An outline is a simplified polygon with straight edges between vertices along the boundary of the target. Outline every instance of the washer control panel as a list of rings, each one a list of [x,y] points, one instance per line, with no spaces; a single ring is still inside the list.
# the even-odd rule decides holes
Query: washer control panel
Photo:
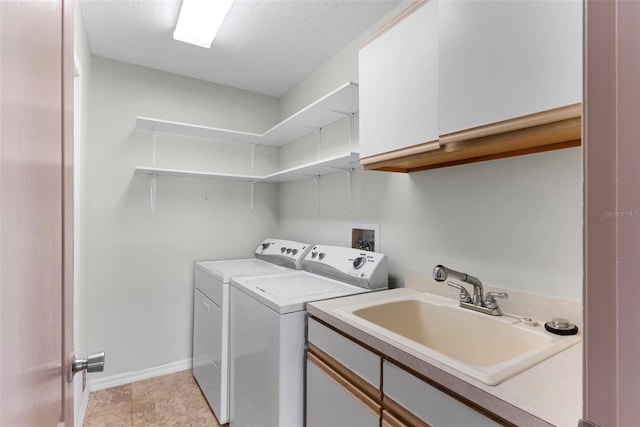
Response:
[[[306,255],[302,263],[304,269],[311,272],[344,281],[371,289],[386,288],[388,284],[387,257],[383,254],[352,248],[326,245],[314,245]]]
[[[262,259],[276,264],[298,269],[302,268],[301,264],[303,259],[307,252],[311,249],[311,245],[304,243],[293,241],[269,238],[264,241],[256,248],[255,253],[256,258]]]

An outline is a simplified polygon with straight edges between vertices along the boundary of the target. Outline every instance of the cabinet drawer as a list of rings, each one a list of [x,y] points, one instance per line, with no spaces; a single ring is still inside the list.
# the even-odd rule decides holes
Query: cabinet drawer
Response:
[[[223,289],[224,285],[213,277],[208,274],[204,272],[196,265],[195,272],[195,288],[198,289],[219,306],[223,306]]]
[[[380,377],[380,368],[381,358],[363,347],[311,318],[308,319],[308,341],[313,344],[350,370],[365,380],[377,389],[380,389],[381,384]]]
[[[433,427],[438,427],[442,426],[455,427],[471,426],[475,427],[494,426],[501,426],[499,424],[472,408],[396,366],[385,360],[383,364],[384,387],[383,391],[384,399],[391,398],[394,402],[407,410],[422,421]],[[388,404],[384,403],[385,409]]]
[[[306,426],[311,427],[379,427],[381,407],[375,402],[312,354],[308,354],[307,362],[306,417]]]

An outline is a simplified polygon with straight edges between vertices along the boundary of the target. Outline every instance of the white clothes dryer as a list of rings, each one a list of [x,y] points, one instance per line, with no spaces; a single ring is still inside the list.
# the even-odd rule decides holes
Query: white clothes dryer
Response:
[[[229,417],[229,284],[232,278],[281,273],[301,268],[301,263],[304,256],[311,248],[310,244],[274,239],[267,239],[255,250],[255,258],[197,262],[195,266],[193,349],[193,374],[220,424],[227,424]]]
[[[293,271],[264,276],[233,278],[231,284],[231,400],[230,427],[287,427],[304,425],[304,408],[306,329],[306,304],[310,302],[388,288],[387,259],[385,255],[348,248],[316,245],[305,257],[302,264],[305,271]]]

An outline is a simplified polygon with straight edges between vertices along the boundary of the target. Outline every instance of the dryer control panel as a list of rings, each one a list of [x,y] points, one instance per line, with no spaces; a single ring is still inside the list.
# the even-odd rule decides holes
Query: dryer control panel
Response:
[[[384,254],[352,248],[326,245],[314,245],[306,255],[302,262],[303,269],[314,273],[350,283],[367,289],[383,289],[388,287],[388,279],[387,258]]]
[[[311,248],[310,244],[293,241],[279,239],[267,238],[256,248],[255,253],[256,258],[271,262],[275,264],[297,269],[302,269],[302,261]]]

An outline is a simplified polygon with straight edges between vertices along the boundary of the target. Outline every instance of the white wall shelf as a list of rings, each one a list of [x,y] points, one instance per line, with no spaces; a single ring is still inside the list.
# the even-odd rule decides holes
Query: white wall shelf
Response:
[[[346,153],[284,170],[265,176],[262,180],[266,182],[283,182],[299,180],[308,177],[324,175],[340,171],[347,171],[360,167],[358,153],[352,152]]]
[[[136,166],[135,173],[154,175],[162,175],[186,177],[197,178],[218,179],[244,181],[261,181],[264,177],[253,175],[232,174],[196,171],[172,169],[154,167],[140,166]]]
[[[353,116],[358,111],[359,103],[358,83],[348,82],[307,106],[262,134],[211,127],[138,116],[135,129],[151,131],[153,145],[152,166],[136,166],[135,174],[149,174],[150,184],[151,210],[156,212],[156,196],[157,176],[163,175],[199,178],[244,181],[250,183],[250,200],[252,210],[255,183],[260,182],[269,182],[274,183],[297,180],[312,177],[316,177],[316,197],[318,201],[318,184],[321,175],[342,171],[348,174],[349,194],[349,204],[351,210],[351,186],[353,170],[360,167],[358,153],[350,152],[326,158],[321,158],[320,147],[322,128],[338,120],[346,118],[349,123],[349,146],[353,147]],[[236,141],[252,144],[251,155],[251,174],[235,174],[160,168],[156,166],[157,133]],[[255,147],[259,144],[280,147],[306,135],[315,131],[318,148],[318,160],[313,162],[262,176],[253,174]]]
[[[137,166],[134,172],[138,174],[179,176],[184,177],[214,179],[233,180],[251,182],[265,182],[276,183],[297,180],[332,173],[339,171],[347,171],[360,167],[358,153],[352,152],[348,152],[343,154],[273,173],[265,176],[221,173],[172,169],[143,166]]]
[[[221,139],[280,147],[303,136],[345,117],[345,114],[352,114],[358,111],[358,83],[348,82],[307,106],[265,132],[261,134],[171,121],[160,119],[138,116],[136,125],[137,129],[155,132],[215,139]]]
[[[150,181],[151,212],[156,212],[156,194],[157,176],[163,175],[183,177],[243,181],[250,183],[250,206],[253,211],[254,191],[255,184],[259,182],[278,183],[299,180],[311,177],[316,177],[316,211],[319,212],[319,192],[318,184],[320,176],[338,172],[343,172],[347,174],[348,183],[349,211],[352,211],[352,187],[353,171],[360,167],[359,160],[359,154],[355,152],[348,152],[343,154],[280,171],[265,176],[234,174],[184,170],[142,166],[135,167],[135,174],[148,174]]]

